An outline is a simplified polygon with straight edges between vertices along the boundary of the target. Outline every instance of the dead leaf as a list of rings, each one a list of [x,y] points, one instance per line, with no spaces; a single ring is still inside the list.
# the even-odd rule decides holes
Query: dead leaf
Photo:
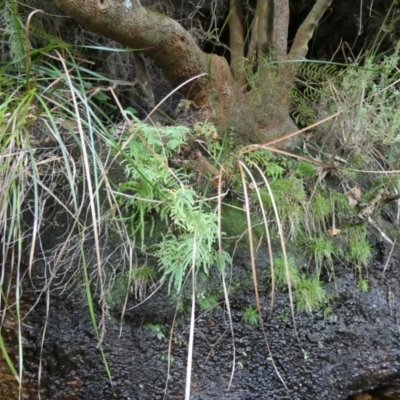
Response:
[[[328,172],[328,170],[325,166],[321,165],[320,164],[317,168],[317,170],[316,175],[317,175],[319,180],[322,181],[326,176]]]
[[[305,142],[309,142],[313,136],[314,134],[312,132],[308,131],[304,134],[303,135]]]
[[[328,234],[331,236],[336,236],[340,234],[341,233],[341,229],[333,228],[328,230]]]
[[[356,195],[358,199],[360,199],[362,195],[362,191],[360,186],[355,186],[352,190],[351,188],[352,193],[354,193],[355,197]]]
[[[211,186],[214,187],[218,187],[220,178],[219,175],[213,177],[208,180]]]
[[[349,191],[347,194],[347,197],[350,205],[352,206],[356,206],[359,203],[357,199],[353,196],[352,195]]]
[[[360,203],[362,194],[362,191],[360,186],[356,186],[348,191],[346,194],[347,197],[350,205],[353,206],[357,205]]]
[[[256,188],[257,185],[258,187],[262,185],[265,182],[260,182],[256,183],[252,182],[249,185],[249,189],[251,190],[255,190]]]

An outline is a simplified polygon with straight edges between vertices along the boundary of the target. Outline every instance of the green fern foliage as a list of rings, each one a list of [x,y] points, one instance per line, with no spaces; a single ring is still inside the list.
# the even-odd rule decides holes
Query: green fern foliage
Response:
[[[170,168],[168,164],[168,158],[176,156],[181,147],[185,145],[190,133],[189,129],[184,127],[166,127],[160,128],[147,125],[134,118],[134,127],[131,132],[131,136],[126,140],[129,150],[123,162],[128,180],[119,186],[120,201],[126,212],[126,219],[131,229],[132,239],[139,235],[142,250],[146,247],[146,229],[147,223],[154,213],[165,224],[161,242],[156,245],[155,255],[158,260],[160,268],[165,277],[169,278],[169,290],[173,288],[180,292],[185,275],[191,266],[197,267],[204,273],[208,275],[211,267],[221,262],[221,255],[212,247],[219,234],[216,214],[195,190],[191,186],[191,175],[183,170]],[[222,264],[230,263],[230,256],[223,251],[222,258]]]
[[[143,246],[146,226],[145,216],[152,211],[159,212],[161,218],[167,222],[169,216],[171,202],[175,199],[178,203],[171,216],[179,219],[179,211],[183,206],[182,202],[193,204],[195,193],[191,188],[178,193],[173,189],[180,190],[187,182],[187,176],[182,174],[178,170],[174,175],[169,171],[166,156],[171,156],[173,151],[185,143],[184,138],[189,132],[187,128],[181,127],[174,129],[164,127],[161,135],[157,128],[144,124],[134,117],[135,125],[132,135],[128,140],[129,156],[122,160],[128,180],[120,185],[120,191],[127,194],[121,198],[122,203],[130,215],[128,218],[133,236],[140,232],[141,241]]]
[[[329,90],[329,82],[336,79],[340,71],[338,65],[333,63],[326,63],[311,61],[303,63],[298,75],[299,77],[299,83],[292,91],[291,95],[293,104],[293,108],[292,115],[296,123],[301,126],[305,126],[313,124],[317,118],[316,111],[316,107],[325,97],[325,92]]]
[[[25,42],[24,25],[21,20],[18,14],[18,4],[16,0],[7,0],[2,8],[3,10],[0,15],[0,24],[4,30],[4,35],[7,39],[7,41],[9,48],[9,58],[13,60],[20,60],[25,54]]]

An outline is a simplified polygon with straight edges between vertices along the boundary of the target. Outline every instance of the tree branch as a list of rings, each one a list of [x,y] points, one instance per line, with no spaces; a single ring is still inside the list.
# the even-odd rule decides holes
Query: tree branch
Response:
[[[51,0],[65,13],[90,29],[134,49],[138,49],[155,61],[156,65],[162,70],[164,75],[172,85],[177,86],[183,83],[190,78],[205,72],[211,73],[210,63],[215,63],[213,57],[208,57],[198,46],[191,35],[177,22],[166,16],[143,7],[139,0],[126,0],[122,1],[108,0]],[[198,106],[202,106],[210,103],[210,87],[213,83],[213,77],[204,77],[183,86],[181,92]],[[224,79],[229,80],[230,76]]]
[[[267,46],[267,21],[268,5],[269,1],[263,1],[259,1],[258,0],[254,18],[255,22],[252,33],[252,35],[254,31],[256,34],[255,39],[256,37],[256,44],[255,44],[257,51],[257,55],[261,57],[263,45]],[[272,45],[269,42],[268,45]]]
[[[258,56],[265,54],[269,54],[273,56],[273,58],[280,59],[286,57],[287,45],[283,43],[287,41],[289,18],[288,10],[285,9],[285,3],[287,0],[263,0],[258,1],[255,16],[257,23],[257,50]]]
[[[289,24],[289,0],[274,0],[274,13],[273,17],[274,25],[272,33],[272,44],[273,50],[276,60],[282,60],[286,59],[287,55],[288,30]]]
[[[288,58],[293,60],[296,59],[302,59],[306,57],[308,50],[308,44],[322,16],[331,4],[333,0],[317,0],[316,3],[304,21],[299,28],[297,32],[293,43],[289,53]]]
[[[231,70],[236,82],[242,87],[246,84],[246,77],[244,71],[243,65],[244,59],[244,36],[243,21],[242,0],[230,0],[230,12],[229,25],[230,39],[231,61]]]

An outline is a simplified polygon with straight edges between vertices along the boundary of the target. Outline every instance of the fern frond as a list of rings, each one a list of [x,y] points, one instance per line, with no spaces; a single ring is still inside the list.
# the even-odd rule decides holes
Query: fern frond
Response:
[[[314,84],[327,82],[326,81],[334,78],[338,75],[339,67],[336,63],[324,63],[312,61],[308,62],[304,62],[298,74],[299,79],[305,82]]]
[[[9,46],[9,57],[14,60],[21,59],[25,54],[25,50],[24,25],[20,19],[18,12],[18,5],[16,0],[6,0],[4,6],[3,5],[4,10],[0,15],[0,25],[4,26],[4,34],[7,38],[7,42]]]
[[[64,47],[68,45],[58,36],[54,35],[53,35],[46,31],[41,23],[33,19],[32,19],[30,23],[30,34],[34,34],[31,36],[34,36],[36,40],[40,42],[42,46],[50,45],[54,45],[58,47]]]

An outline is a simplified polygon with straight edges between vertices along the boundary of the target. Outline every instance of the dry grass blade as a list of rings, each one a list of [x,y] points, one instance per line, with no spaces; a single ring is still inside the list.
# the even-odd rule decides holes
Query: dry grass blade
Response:
[[[190,400],[191,375],[192,369],[193,352],[194,338],[195,314],[196,298],[196,292],[195,283],[196,275],[195,271],[196,265],[197,236],[195,232],[193,240],[193,253],[191,273],[192,273],[192,297],[191,320],[189,338],[188,352],[187,363],[186,382],[185,389],[185,400]]]
[[[171,358],[172,352],[172,347],[174,330],[175,324],[177,320],[178,312],[179,311],[178,306],[176,306],[174,315],[173,320],[171,326],[169,340],[168,344],[167,361],[168,359],[165,386],[163,399],[166,399],[167,392],[170,373],[172,361],[172,356]],[[181,293],[178,300],[179,303],[181,297]]]
[[[242,180],[242,185],[244,193],[246,215],[248,231],[249,242],[250,254],[250,259],[252,268],[252,272],[254,288],[257,308],[260,316],[261,308],[258,289],[258,282],[257,277],[255,256],[252,229],[251,215],[250,206],[250,199],[248,194],[246,178],[243,169],[244,168],[249,172],[246,166],[240,161],[238,162],[239,168]],[[259,322],[262,323],[262,318]]]
[[[201,73],[188,79],[181,84],[175,88],[157,104],[149,114],[146,119],[146,120],[150,118],[152,114],[156,112],[161,105],[170,97],[175,93],[179,91],[182,87],[193,81],[209,74],[205,73]]]
[[[299,130],[287,135],[278,138],[272,141],[267,142],[262,144],[249,145],[242,149],[238,156],[241,156],[249,152],[262,148],[268,149],[268,150],[282,154],[293,156],[297,158],[306,160],[307,161],[318,162],[318,161],[310,159],[306,157],[299,156],[286,151],[277,149],[273,147],[276,144],[298,135],[299,134],[316,127],[323,124],[332,119],[343,113],[343,111],[339,111],[317,122]]]
[[[268,181],[266,177],[258,166],[255,166],[258,170],[264,182],[269,194],[273,208],[276,220],[282,251],[285,267],[289,296],[292,318],[294,326],[294,330],[298,341],[300,342],[296,326],[295,320],[293,300],[293,295],[292,291],[290,273],[289,271],[288,260],[284,235],[282,226],[281,221],[279,217],[279,213],[278,208],[275,201],[274,196]]]
[[[280,380],[286,389],[289,390],[279,371],[277,366],[274,360],[269,344],[263,322],[261,311],[261,307],[258,290],[258,283],[257,278],[255,257],[253,240],[252,229],[250,206],[250,202],[247,189],[247,184],[245,176],[243,169],[248,173],[257,188],[256,182],[247,166],[241,161],[238,162],[241,175],[244,194],[245,200],[247,224],[248,224],[248,232],[250,252],[253,280],[255,294],[261,329],[262,329],[268,352],[275,370]],[[292,297],[290,297],[291,306],[293,318],[294,321],[294,313],[293,302]],[[290,279],[288,276],[288,282],[290,296],[291,296],[290,283]],[[287,257],[285,261],[286,265],[287,272],[288,274]],[[282,250],[285,256],[285,250],[283,245]],[[275,214],[277,215],[277,220],[279,220],[279,215]],[[272,199],[273,202],[273,196]]]
[[[98,218],[96,210],[97,208],[95,204],[95,192],[93,185],[91,175],[89,158],[87,153],[86,144],[86,136],[83,127],[82,121],[81,121],[79,108],[76,96],[76,92],[71,80],[71,76],[69,75],[67,66],[64,59],[59,52],[56,52],[63,67],[69,87],[76,116],[76,121],[82,145],[82,154],[84,165],[86,182],[88,186],[88,190],[90,207],[96,252],[98,271],[98,276],[100,287],[100,297],[103,307],[103,319],[106,312],[106,308],[104,288],[104,280],[102,268],[102,261],[100,251],[100,244],[98,228],[99,224]]]
[[[269,228],[266,214],[261,197],[259,187],[254,178],[251,172],[245,164],[242,164],[243,168],[244,168],[251,179],[255,190],[256,191],[262,215],[265,232],[267,241],[269,257],[270,261],[271,277],[271,299],[270,312],[269,317],[271,318],[273,310],[275,295],[275,278],[274,267],[273,252]],[[265,175],[258,166],[254,164],[261,176],[266,179]]]
[[[229,299],[228,290],[225,279],[225,271],[221,268],[223,268],[223,258],[222,253],[223,249],[222,242],[222,201],[223,197],[222,190],[222,180],[224,169],[222,165],[218,175],[218,194],[217,198],[218,234],[218,247],[219,257],[221,272],[225,303],[227,311],[229,321],[232,340],[233,350],[232,370],[228,387],[229,389],[231,385],[233,380],[235,370],[236,360],[236,356],[235,337],[233,327],[232,313],[231,312]]]
[[[41,396],[40,391],[40,386],[42,374],[43,358],[43,351],[45,340],[48,323],[48,320],[50,308],[50,290],[49,287],[46,291],[46,315],[45,322],[43,327],[42,336],[40,347],[40,353],[38,371],[38,392],[39,400],[40,400]]]

